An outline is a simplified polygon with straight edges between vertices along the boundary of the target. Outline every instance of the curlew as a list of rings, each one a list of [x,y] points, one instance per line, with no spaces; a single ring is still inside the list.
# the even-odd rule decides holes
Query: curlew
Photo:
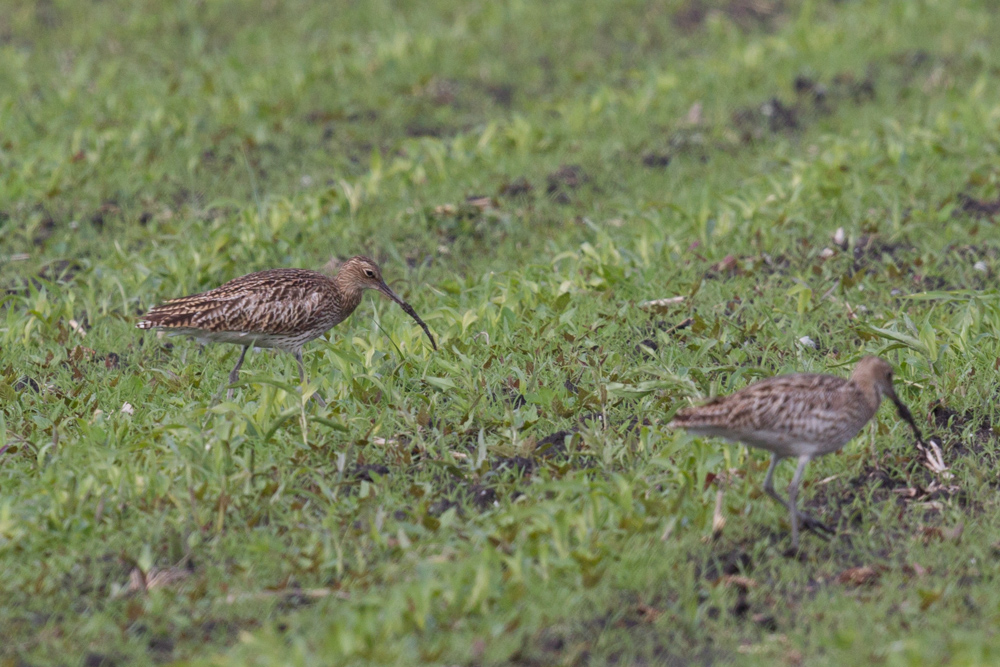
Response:
[[[668,427],[683,428],[692,433],[719,437],[772,452],[771,461],[764,482],[764,491],[791,513],[792,548],[797,550],[800,522],[804,528],[834,531],[796,508],[797,492],[807,464],[814,458],[839,450],[856,435],[875,414],[883,398],[889,398],[896,406],[899,416],[910,424],[919,442],[923,439],[910,412],[897,396],[893,387],[891,366],[881,358],[868,356],[859,362],[848,379],[822,374],[789,374],[764,379],[730,395],[715,398],[703,405],[679,410]],[[788,489],[788,499],[783,499],[773,487],[773,474],[778,463],[785,458],[797,458],[797,467]]]
[[[161,329],[175,335],[189,335],[204,343],[223,342],[242,346],[242,350],[228,380],[227,400],[231,399],[246,352],[250,347],[273,348],[293,353],[298,364],[300,382],[305,383],[302,347],[349,317],[360,303],[364,289],[373,289],[395,302],[421,326],[436,351],[436,344],[427,326],[411,307],[390,289],[383,280],[379,266],[368,257],[356,256],[344,262],[335,276],[331,277],[319,272],[300,269],[274,269],[249,274],[235,279],[207,292],[173,299],[150,310],[136,326],[141,329]],[[323,399],[316,395],[318,402],[325,406]]]

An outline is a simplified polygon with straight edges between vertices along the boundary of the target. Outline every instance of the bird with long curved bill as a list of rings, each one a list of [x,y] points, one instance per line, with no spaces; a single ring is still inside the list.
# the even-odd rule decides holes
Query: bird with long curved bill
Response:
[[[880,358],[870,356],[862,358],[848,379],[822,374],[787,374],[761,380],[727,396],[716,397],[704,404],[678,410],[668,428],[685,428],[690,433],[719,437],[772,452],[771,460],[764,482],[764,491],[791,513],[792,549],[798,549],[800,527],[830,533],[834,531],[797,508],[797,494],[807,464],[814,458],[837,451],[858,434],[876,413],[884,396],[895,404],[899,416],[911,426],[919,444],[923,438],[910,412],[894,392],[892,367]],[[777,464],[785,458],[796,458],[797,466],[785,500],[774,488],[773,477]]]
[[[137,324],[138,329],[161,329],[171,334],[191,336],[204,343],[218,342],[242,345],[242,351],[228,378],[227,401],[231,399],[247,350],[251,347],[279,349],[293,354],[298,364],[300,382],[305,384],[306,379],[302,356],[302,347],[348,318],[361,302],[364,289],[374,290],[396,303],[421,326],[436,351],[436,343],[428,327],[411,306],[385,284],[379,265],[370,258],[355,256],[345,261],[335,276],[305,269],[272,269],[245,275],[206,292],[173,299],[151,309]],[[324,407],[326,402],[318,395],[313,396]]]

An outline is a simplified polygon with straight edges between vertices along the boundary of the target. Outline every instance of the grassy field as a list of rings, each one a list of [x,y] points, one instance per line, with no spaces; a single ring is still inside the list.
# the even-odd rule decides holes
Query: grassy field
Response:
[[[986,665],[1000,663],[1000,291],[1000,22],[997,2],[728,0],[511,2],[6,0],[0,26],[0,665],[588,665],[785,664]],[[927,434],[941,442],[948,475],[924,468],[908,429],[887,406],[844,451],[811,463],[801,498],[810,513],[838,528],[829,542],[806,533],[799,558],[787,557],[789,517],[760,491],[768,456],[663,428],[677,408],[772,374],[802,370],[845,375],[863,354],[881,354],[897,369],[897,390]],[[438,353],[398,307],[370,296],[352,318],[306,348],[308,377],[331,405],[302,402],[291,356],[250,353],[233,402],[212,403],[239,350],[139,332],[134,322],[149,306],[262,268],[315,266],[368,253],[439,338]],[[792,478],[787,462],[778,475],[779,490]],[[640,303],[683,296],[651,310]]]

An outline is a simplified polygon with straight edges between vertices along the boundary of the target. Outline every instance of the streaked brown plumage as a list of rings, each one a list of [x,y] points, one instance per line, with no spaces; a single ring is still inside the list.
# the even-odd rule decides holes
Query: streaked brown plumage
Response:
[[[693,433],[720,437],[772,452],[771,463],[765,478],[764,489],[772,497],[788,509],[791,515],[793,549],[797,547],[800,520],[806,528],[831,530],[797,509],[796,502],[797,491],[807,463],[815,457],[837,451],[853,438],[875,414],[883,397],[888,397],[896,405],[899,415],[910,424],[919,440],[921,436],[911,414],[894,392],[891,365],[876,357],[865,357],[856,366],[849,379],[817,374],[790,374],[764,379],[728,396],[718,397],[703,405],[679,410],[668,427],[683,428]],[[788,501],[781,497],[773,488],[773,474],[777,463],[787,457],[797,457],[798,465],[788,491]]]
[[[203,342],[222,342],[241,345],[243,350],[229,377],[229,385],[236,382],[247,350],[250,346],[275,348],[291,352],[298,362],[300,379],[304,384],[305,376],[301,353],[304,344],[319,337],[351,315],[360,303],[364,289],[373,289],[399,304],[424,330],[436,351],[436,343],[428,328],[411,307],[386,285],[377,264],[369,258],[357,256],[346,260],[333,278],[315,271],[299,269],[275,269],[248,274],[206,292],[174,299],[152,309],[136,326],[141,329],[161,328],[173,334],[193,336]],[[232,387],[227,394],[232,399]]]

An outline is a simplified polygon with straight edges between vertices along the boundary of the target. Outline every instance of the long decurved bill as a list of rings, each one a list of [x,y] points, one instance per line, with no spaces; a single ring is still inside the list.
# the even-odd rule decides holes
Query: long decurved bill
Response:
[[[426,324],[417,314],[412,307],[397,295],[383,282],[379,285],[378,290],[385,296],[395,302],[410,316],[419,324],[429,338],[433,348],[436,352],[437,349],[435,340]]]
[[[917,439],[918,443],[923,443],[923,438],[921,432],[917,426],[915,420],[907,406],[900,400],[893,390],[889,391],[888,396],[895,405],[899,416],[910,425]]]

